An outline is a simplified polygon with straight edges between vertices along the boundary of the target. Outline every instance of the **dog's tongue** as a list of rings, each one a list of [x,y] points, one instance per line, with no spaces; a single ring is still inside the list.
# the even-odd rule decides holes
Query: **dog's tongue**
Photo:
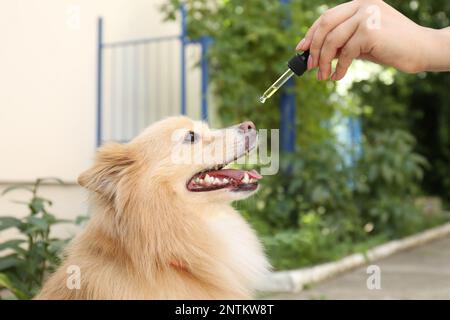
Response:
[[[238,181],[243,179],[246,172],[250,179],[253,179],[258,180],[262,179],[262,176],[255,170],[248,171],[231,169],[221,169],[223,170],[212,171],[208,172],[208,175],[218,177],[228,177]]]

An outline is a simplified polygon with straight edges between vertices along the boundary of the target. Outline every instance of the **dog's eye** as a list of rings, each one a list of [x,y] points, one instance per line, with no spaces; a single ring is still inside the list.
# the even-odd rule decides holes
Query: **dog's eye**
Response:
[[[192,144],[196,143],[199,139],[199,135],[196,133],[192,131],[189,131],[186,135],[184,139],[184,143],[188,143]]]

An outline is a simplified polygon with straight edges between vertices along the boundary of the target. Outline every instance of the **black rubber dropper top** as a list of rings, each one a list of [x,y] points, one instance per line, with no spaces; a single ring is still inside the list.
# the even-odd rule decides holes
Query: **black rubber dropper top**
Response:
[[[288,61],[288,67],[298,76],[300,76],[304,74],[307,70],[307,64],[309,56],[309,50],[306,51],[302,53],[303,54],[298,53]]]

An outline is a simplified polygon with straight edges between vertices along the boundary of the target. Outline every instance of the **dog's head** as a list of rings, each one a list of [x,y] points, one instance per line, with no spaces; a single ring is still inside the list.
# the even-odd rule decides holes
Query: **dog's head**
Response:
[[[107,144],[99,149],[94,166],[79,176],[79,184],[96,193],[102,199],[115,203],[132,197],[134,201],[146,201],[154,197],[160,197],[154,201],[168,201],[160,198],[164,193],[170,199],[177,199],[185,203],[200,205],[206,202],[226,202],[246,198],[256,190],[261,176],[254,170],[249,171],[226,168],[228,164],[244,156],[257,146],[257,132],[254,124],[249,121],[221,130],[210,129],[205,123],[194,121],[185,117],[171,117],[153,124],[128,144]]]

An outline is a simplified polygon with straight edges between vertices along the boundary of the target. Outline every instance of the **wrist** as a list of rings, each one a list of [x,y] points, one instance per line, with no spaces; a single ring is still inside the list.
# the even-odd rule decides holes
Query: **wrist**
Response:
[[[421,56],[421,61],[419,61],[419,71],[450,71],[450,28],[441,29],[437,29],[423,28],[424,30],[425,41],[424,42],[423,52]]]

